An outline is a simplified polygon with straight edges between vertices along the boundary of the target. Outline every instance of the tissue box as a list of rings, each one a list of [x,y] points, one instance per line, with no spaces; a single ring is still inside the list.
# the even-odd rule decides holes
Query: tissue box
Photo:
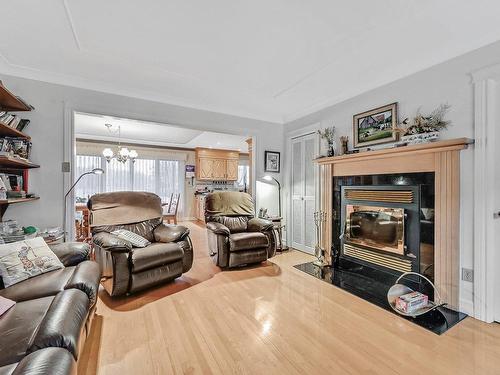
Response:
[[[401,311],[407,314],[411,314],[416,311],[427,306],[428,304],[428,296],[423,294],[419,292],[411,292],[401,296],[396,299],[396,308]]]

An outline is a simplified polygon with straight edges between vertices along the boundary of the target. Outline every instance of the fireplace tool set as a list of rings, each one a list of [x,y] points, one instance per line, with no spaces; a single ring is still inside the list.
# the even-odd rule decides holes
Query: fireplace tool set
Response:
[[[317,242],[315,246],[315,255],[317,260],[312,263],[315,265],[321,267],[328,265],[328,264],[325,260],[325,251],[322,247],[324,227],[326,220],[327,216],[326,212],[322,211],[314,212],[314,221],[316,229],[316,240]]]

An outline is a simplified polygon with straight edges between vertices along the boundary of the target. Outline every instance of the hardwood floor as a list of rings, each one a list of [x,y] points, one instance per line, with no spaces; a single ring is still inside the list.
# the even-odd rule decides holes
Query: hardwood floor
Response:
[[[101,290],[96,319],[84,351],[79,360],[79,374],[267,374],[475,374],[479,375],[500,374],[500,325],[482,323],[470,317],[443,335],[438,336],[352,295],[297,270],[291,266],[313,258],[296,250],[280,254],[261,266],[222,272],[212,264],[208,254],[204,228],[193,223],[185,223],[190,227],[195,248],[195,260],[193,269],[171,284],[131,297],[112,300]]]

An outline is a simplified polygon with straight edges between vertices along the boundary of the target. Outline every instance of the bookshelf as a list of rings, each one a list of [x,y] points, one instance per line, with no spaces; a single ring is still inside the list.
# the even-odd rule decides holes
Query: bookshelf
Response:
[[[16,137],[25,139],[29,140],[32,138],[20,131],[11,127],[0,122],[0,137],[6,137],[4,136],[12,137]]]
[[[30,106],[23,101],[8,90],[0,80],[0,109],[4,111],[12,112],[25,111],[30,111],[32,110],[31,106]]]
[[[22,176],[22,190],[28,191],[28,169],[39,168],[40,166],[28,160],[22,158],[11,156],[6,156],[0,155],[0,173],[4,173],[12,175]],[[5,87],[0,80],[0,111],[11,112],[21,112],[30,111],[34,108],[23,100],[16,96]],[[0,121],[0,138],[11,137],[31,141],[30,137],[21,131]],[[25,198],[12,198],[0,200],[0,220],[1,222],[8,207],[13,204],[29,203],[38,200],[40,197],[27,197]]]

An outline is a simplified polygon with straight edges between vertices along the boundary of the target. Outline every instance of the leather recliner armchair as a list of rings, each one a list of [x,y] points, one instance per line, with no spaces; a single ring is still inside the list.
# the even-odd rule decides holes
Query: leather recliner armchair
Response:
[[[161,200],[156,194],[143,192],[115,192],[93,195],[87,204],[90,211],[90,222],[95,253],[95,257],[101,268],[103,279],[102,284],[107,292],[112,296],[124,295],[142,290],[151,286],[170,281],[180,276],[191,268],[193,261],[193,249],[189,234],[189,229],[179,225],[163,225]],[[125,229],[135,233],[147,239],[151,244],[143,248],[133,247],[131,243],[110,233],[118,229]]]
[[[223,268],[261,262],[273,257],[276,251],[276,238],[272,222],[267,220],[254,217],[254,205],[251,197],[248,193],[232,192],[216,192],[207,195],[205,201],[205,215],[210,256],[217,265]]]

